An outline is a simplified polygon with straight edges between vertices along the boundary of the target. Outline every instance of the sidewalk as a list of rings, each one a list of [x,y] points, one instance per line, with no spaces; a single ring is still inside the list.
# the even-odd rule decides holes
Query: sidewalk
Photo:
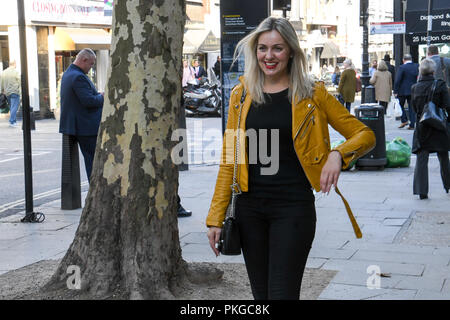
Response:
[[[444,192],[440,178],[437,156],[430,157],[429,166],[429,200],[420,200],[412,194],[413,172],[416,158],[413,154],[409,168],[385,169],[381,171],[358,171],[342,172],[339,182],[340,189],[349,202],[363,233],[363,239],[356,239],[341,199],[332,191],[328,196],[316,193],[317,225],[315,240],[306,267],[339,271],[318,299],[450,299],[450,196]],[[23,224],[18,222],[24,213],[0,219],[0,274],[22,267],[41,260],[62,258],[72,241],[78,225],[81,209],[70,211],[60,211],[60,201],[53,201],[35,210],[45,213],[47,219],[41,224]],[[218,165],[190,166],[188,171],[180,172],[180,194],[183,206],[193,211],[192,217],[178,219],[178,224],[183,257],[187,262],[243,262],[242,256],[235,257],[215,256],[210,249],[206,235],[205,220],[214,188]],[[412,131],[396,129],[399,123],[391,118],[386,118],[386,135],[403,136],[411,144]],[[371,289],[367,286],[379,284],[379,289]]]

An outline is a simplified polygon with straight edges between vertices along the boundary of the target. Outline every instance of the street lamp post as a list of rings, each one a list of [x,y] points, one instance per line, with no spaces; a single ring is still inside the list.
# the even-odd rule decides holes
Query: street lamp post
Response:
[[[362,71],[361,80],[362,84],[361,95],[361,103],[375,103],[375,89],[369,82],[370,78],[369,71],[369,52],[368,54],[369,41],[368,14],[369,0],[360,0],[360,14],[361,24],[363,27],[363,44],[362,67]]]
[[[33,212],[33,192],[32,169],[31,129],[30,105],[29,101],[28,80],[27,55],[26,48],[26,34],[25,23],[24,0],[17,0],[18,16],[19,38],[20,48],[21,70],[22,111],[23,113],[23,130],[24,152],[25,199],[25,204],[26,208],[25,216],[20,222],[42,222],[45,217],[42,213],[37,213]]]

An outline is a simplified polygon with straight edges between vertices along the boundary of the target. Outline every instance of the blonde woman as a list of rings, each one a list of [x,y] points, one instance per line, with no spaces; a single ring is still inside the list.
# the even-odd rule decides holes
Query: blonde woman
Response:
[[[373,74],[370,80],[369,79],[370,83],[374,85],[375,89],[375,97],[379,104],[383,106],[386,115],[387,108],[392,94],[393,85],[392,84],[392,74],[388,71],[388,67],[385,61],[381,60],[377,66],[377,70]]]
[[[327,193],[337,184],[341,168],[347,167],[351,161],[365,154],[375,145],[374,133],[348,112],[332,95],[328,94],[324,86],[310,80],[307,70],[307,61],[298,41],[296,32],[285,18],[268,17],[254,31],[239,42],[235,54],[235,62],[242,53],[245,57],[245,70],[239,84],[233,89],[230,101],[227,128],[224,138],[222,158],[212,202],[206,221],[210,245],[215,254],[220,255],[217,246],[231,193],[235,140],[233,136],[240,117],[240,128],[246,134],[240,135],[237,183],[242,191],[238,198],[236,206],[236,220],[239,226],[242,249],[254,299],[299,299],[301,283],[306,262],[315,234],[316,216],[313,189]],[[328,124],[345,136],[347,141],[331,151]],[[271,158],[278,160],[278,166],[266,161],[264,149],[270,150]]]
[[[189,67],[188,62],[187,60],[183,60],[183,70],[182,83],[182,87],[186,87],[188,85],[188,81],[195,79],[195,76],[192,68]]]

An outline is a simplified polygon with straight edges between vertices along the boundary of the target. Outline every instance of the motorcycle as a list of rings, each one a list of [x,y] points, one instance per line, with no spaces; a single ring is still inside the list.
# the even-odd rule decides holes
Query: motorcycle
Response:
[[[219,87],[219,83],[210,83],[204,80],[195,79],[188,82],[188,85],[184,88],[183,97],[186,116],[221,116],[221,103],[222,105],[221,91]]]

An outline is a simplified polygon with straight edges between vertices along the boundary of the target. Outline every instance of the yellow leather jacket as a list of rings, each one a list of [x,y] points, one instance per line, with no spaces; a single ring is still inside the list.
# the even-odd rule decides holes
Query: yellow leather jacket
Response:
[[[312,186],[316,191],[320,191],[320,177],[322,169],[331,151],[328,124],[345,137],[346,141],[334,149],[340,152],[344,168],[348,167],[351,162],[369,152],[375,145],[375,136],[372,130],[366,126],[352,115],[331,95],[327,91],[322,83],[316,83],[313,96],[292,105],[292,136],[296,153],[307,177]],[[236,140],[235,133],[237,126],[244,85],[243,77],[240,77],[241,83],[232,90],[228,113],[227,129],[224,135],[221,161],[215,189],[210,208],[206,221],[207,226],[221,227],[226,215],[226,211],[231,195],[231,189],[235,151],[234,144]],[[237,181],[243,193],[248,191],[248,160],[245,142],[245,120],[251,105],[251,96],[247,94],[242,104],[242,111],[240,123],[241,132],[239,142],[239,157],[237,175]],[[359,229],[348,205],[336,187],[336,192],[342,197],[357,237],[361,237]]]

